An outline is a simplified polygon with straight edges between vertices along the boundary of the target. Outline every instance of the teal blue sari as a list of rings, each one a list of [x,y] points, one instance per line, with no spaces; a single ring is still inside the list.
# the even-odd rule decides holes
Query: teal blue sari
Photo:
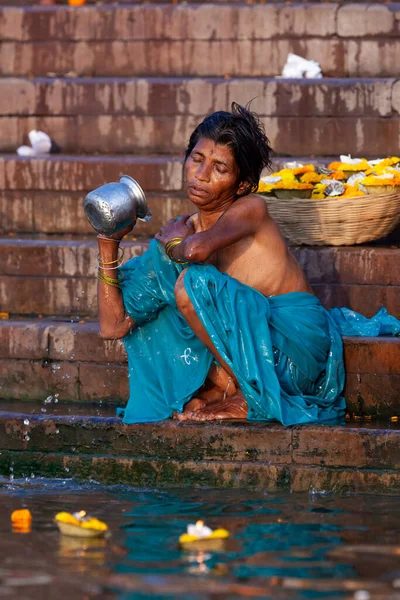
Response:
[[[268,298],[212,266],[193,264],[188,267],[184,280],[185,288],[198,316],[222,358],[232,369],[248,404],[249,421],[272,420],[287,425],[310,423],[338,423],[344,420],[346,404],[342,394],[345,376],[341,335],[397,335],[400,331],[400,322],[382,309],[374,319],[367,319],[347,309],[326,310],[313,294],[296,292]],[[184,406],[204,383],[214,359],[211,353],[193,333],[183,316],[177,310],[173,288],[183,267],[169,260],[160,244],[154,239],[146,253],[129,261],[121,268],[124,278],[121,285],[125,309],[137,325],[124,339],[128,360],[130,396],[127,406],[119,411],[124,423],[155,422],[171,417],[174,411],[182,412]]]

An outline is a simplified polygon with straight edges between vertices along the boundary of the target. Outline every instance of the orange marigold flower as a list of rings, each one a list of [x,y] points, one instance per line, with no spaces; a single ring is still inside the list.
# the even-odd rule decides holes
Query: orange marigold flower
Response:
[[[268,184],[260,180],[259,183],[257,191],[259,193],[270,193],[272,189],[273,184]]]
[[[32,516],[29,510],[27,509],[14,510],[11,516],[11,520],[12,522],[23,521],[30,521],[32,520]]]
[[[336,180],[341,180],[346,179],[346,175],[343,171],[339,170],[336,170],[328,177]]]
[[[336,199],[349,198],[363,196],[365,196],[365,193],[358,189],[358,187],[350,185],[345,184],[345,192],[341,196],[337,196]]]
[[[21,509],[13,511],[11,515],[11,520],[13,528],[15,532],[24,533],[30,533],[31,529],[32,515],[28,509]]]
[[[292,169],[292,171],[295,176],[304,174],[309,173],[315,172],[315,166],[312,164],[307,164],[309,165],[304,165],[301,167],[297,167]]]
[[[369,168],[369,164],[366,159],[362,159],[359,163],[355,164],[351,164],[339,162],[333,162],[329,164],[328,168],[335,171],[342,171],[349,172],[349,171],[353,172],[364,171]]]
[[[307,172],[301,176],[300,180],[304,183],[319,183],[323,180],[327,178],[327,176],[325,175],[319,174],[314,171],[315,172]]]

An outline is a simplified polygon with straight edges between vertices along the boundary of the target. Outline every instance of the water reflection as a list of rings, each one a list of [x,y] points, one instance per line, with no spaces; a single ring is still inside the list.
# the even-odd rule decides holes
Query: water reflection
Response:
[[[356,592],[366,591],[372,600],[395,597],[400,570],[400,505],[398,498],[366,496],[321,496],[317,498],[304,494],[266,494],[237,490],[140,490],[124,487],[107,488],[94,484],[80,485],[70,480],[50,482],[36,479],[31,482],[1,480],[0,485],[0,556],[7,557],[0,567],[0,576],[13,584],[23,569],[25,580],[39,572],[48,576],[46,581],[62,581],[68,598],[73,598],[75,589],[87,589],[88,598],[117,598],[121,600],[144,598],[239,598],[243,597],[280,599],[343,598],[355,600]],[[53,521],[54,514],[62,510],[74,512],[82,509],[107,522],[113,534],[109,539],[81,539],[60,536]],[[177,540],[188,524],[203,518],[211,528],[223,527],[230,531],[231,536],[220,550],[180,548]],[[17,508],[30,508],[33,517],[31,533],[11,534],[10,513]],[[38,599],[43,597],[43,590],[25,590],[21,597]]]

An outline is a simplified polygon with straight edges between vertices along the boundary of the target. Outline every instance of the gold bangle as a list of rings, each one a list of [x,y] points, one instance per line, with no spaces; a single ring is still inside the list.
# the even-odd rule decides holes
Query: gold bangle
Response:
[[[120,288],[120,284],[115,282],[109,278],[107,278],[103,276],[100,274],[98,274],[98,280],[106,284],[119,289]],[[115,281],[117,281],[116,279]]]
[[[174,237],[176,238],[171,238],[165,245],[172,243],[170,242],[175,242],[175,241],[179,242],[179,243],[185,239],[185,237]]]
[[[165,251],[168,256],[172,259],[171,253],[173,248],[174,248],[181,243],[181,240],[169,240],[165,245]]]
[[[98,279],[104,283],[118,288],[120,287],[120,283],[123,279],[125,277],[119,278],[111,278],[104,275],[99,271],[98,274]]]
[[[121,254],[115,260],[106,262],[101,260],[100,254],[97,255],[97,259],[99,264],[99,266],[106,265],[110,265],[118,263],[123,260],[124,254],[124,249],[122,248],[120,248]]]
[[[174,248],[180,244],[185,238],[181,237],[179,238],[173,238],[166,243],[165,246],[165,251],[170,260],[179,264],[188,264],[188,261],[180,259],[175,258],[172,253]]]
[[[98,264],[98,268],[104,270],[104,271],[109,270],[117,270],[123,265],[119,264],[115,266],[110,267],[106,267],[99,263]]]

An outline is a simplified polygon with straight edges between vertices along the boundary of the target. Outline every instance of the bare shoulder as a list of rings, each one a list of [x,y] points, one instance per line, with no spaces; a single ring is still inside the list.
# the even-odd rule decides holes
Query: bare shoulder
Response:
[[[268,209],[267,204],[264,199],[260,196],[254,194],[250,194],[250,195],[239,197],[233,205],[232,207],[239,212],[246,211],[255,211],[258,217],[264,214],[268,214]]]
[[[235,202],[235,208],[237,211],[237,213],[258,222],[263,223],[270,218],[266,201],[260,196],[255,194],[251,194],[240,198]]]

